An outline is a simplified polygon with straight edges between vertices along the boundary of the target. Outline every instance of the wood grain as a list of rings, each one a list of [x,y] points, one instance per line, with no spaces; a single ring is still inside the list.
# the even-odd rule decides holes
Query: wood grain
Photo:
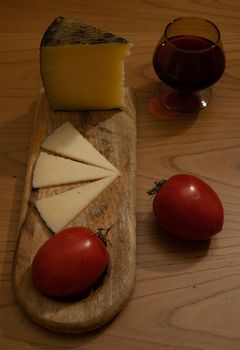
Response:
[[[0,224],[1,240],[0,271],[1,275],[0,290],[0,348],[12,350],[68,349],[101,350],[123,349],[140,350],[203,350],[240,350],[240,305],[239,300],[240,282],[239,278],[240,268],[239,176],[240,94],[240,5],[238,0],[178,0],[134,0],[130,1],[98,0],[84,1],[60,0],[46,1],[13,0],[0,2],[0,103],[0,194],[1,216]],[[16,241],[19,213],[22,198],[28,148],[32,132],[34,110],[40,84],[38,53],[39,42],[48,24],[59,15],[76,17],[92,25],[96,25],[132,40],[133,44],[132,54],[126,61],[126,85],[134,88],[137,94],[138,165],[137,170],[137,265],[136,284],[130,301],[114,321],[105,328],[86,335],[71,336],[56,334],[34,325],[19,309],[14,298],[11,281],[11,272]],[[165,110],[161,110],[161,119],[155,116],[148,110],[148,100],[158,92],[159,83],[153,71],[151,61],[153,51],[165,26],[172,18],[189,15],[206,17],[216,23],[221,31],[227,62],[226,70],[223,77],[213,88],[213,98],[209,107],[197,116],[170,116]],[[225,213],[224,230],[207,245],[192,245],[170,238],[159,229],[152,214],[151,199],[147,198],[146,191],[156,179],[173,175],[178,172],[192,173],[202,178],[215,188],[223,202]]]
[[[42,326],[61,332],[72,333],[79,333],[97,328],[107,323],[118,314],[129,298],[135,283],[135,262],[136,248],[135,229],[136,225],[135,218],[136,148],[136,116],[133,93],[130,89],[126,89],[126,106],[124,110],[97,111],[55,112],[51,110],[44,92],[41,93],[36,110],[32,139],[30,147],[26,178],[20,222],[19,236],[14,263],[13,280],[15,292],[20,305],[29,317]],[[64,301],[48,298],[34,288],[31,276],[31,266],[32,260],[40,246],[51,237],[52,233],[42,220],[35,207],[36,200],[69,190],[80,185],[79,183],[56,186],[36,190],[32,190],[32,179],[34,166],[41,149],[40,147],[45,138],[53,132],[67,120],[85,137],[120,171],[120,177],[95,200],[66,226],[82,226],[91,227],[95,232],[99,227],[104,228],[113,227],[108,235],[113,248],[109,248],[109,262],[107,272],[98,287],[85,297],[72,301]]]

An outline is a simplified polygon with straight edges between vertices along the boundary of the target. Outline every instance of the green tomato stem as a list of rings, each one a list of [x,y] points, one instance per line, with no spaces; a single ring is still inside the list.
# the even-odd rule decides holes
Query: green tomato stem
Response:
[[[153,187],[146,192],[150,195],[153,195],[157,193],[160,189],[166,182],[168,180],[162,179],[158,181],[155,181],[154,183],[154,187]]]
[[[115,224],[113,224],[113,225],[106,229],[102,228],[98,228],[97,232],[95,234],[103,241],[106,246],[107,246],[109,243],[111,247],[112,245],[111,241],[107,238],[107,236],[109,232]]]

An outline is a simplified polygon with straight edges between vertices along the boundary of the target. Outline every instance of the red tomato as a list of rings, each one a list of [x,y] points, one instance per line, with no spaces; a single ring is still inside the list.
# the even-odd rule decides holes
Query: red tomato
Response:
[[[203,240],[209,238],[222,230],[224,218],[223,207],[219,198],[212,188],[203,181],[196,177],[184,174],[180,174],[170,177],[166,182],[165,180],[153,199],[153,210],[156,217],[160,224],[165,230],[174,235],[185,239],[196,240]],[[148,192],[153,194],[153,189]]]
[[[32,265],[32,278],[34,286],[42,292],[50,296],[59,297],[69,297],[78,295],[92,287],[96,281],[100,278],[107,266],[108,260],[108,255],[105,244],[99,236],[93,233],[91,229],[83,227],[70,227],[58,233],[43,244],[35,255]]]

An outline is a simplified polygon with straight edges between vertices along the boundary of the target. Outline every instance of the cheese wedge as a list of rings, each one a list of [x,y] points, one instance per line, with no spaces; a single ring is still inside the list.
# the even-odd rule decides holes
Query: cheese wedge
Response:
[[[35,165],[32,184],[34,188],[38,188],[57,185],[78,182],[83,181],[87,181],[100,179],[114,174],[113,172],[100,168],[71,160],[64,158],[52,155],[44,152],[40,152],[40,154]]]
[[[40,49],[40,70],[43,84],[52,109],[73,110],[80,109],[84,110],[105,109],[119,108],[125,105],[124,98],[124,60],[130,53],[130,49],[132,45],[128,40],[83,23],[75,19],[59,17],[49,26],[42,39]]]
[[[118,170],[85,138],[68,122],[65,122],[62,126],[55,130],[55,132],[45,139],[41,146],[45,150],[79,161],[106,169],[118,172]]]
[[[58,232],[71,222],[77,215],[95,199],[110,185],[111,185],[118,176],[118,173],[113,175],[90,183],[56,195],[41,199],[36,202],[36,207],[47,226],[54,232]]]

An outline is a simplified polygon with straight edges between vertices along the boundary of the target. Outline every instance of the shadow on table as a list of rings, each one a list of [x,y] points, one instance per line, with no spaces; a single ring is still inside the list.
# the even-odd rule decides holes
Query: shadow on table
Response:
[[[6,205],[10,204],[13,206],[7,208],[8,215],[5,227],[8,229],[4,232],[2,232],[4,245],[3,250],[4,253],[1,265],[1,271],[0,282],[5,281],[11,282],[12,272],[12,267],[18,234],[18,230],[19,216],[22,200],[26,168],[26,159],[28,152],[28,146],[27,142],[28,136],[26,136],[26,123],[30,123],[33,118],[35,106],[35,103],[33,103],[26,114],[5,123],[2,122],[0,128],[0,135],[4,135],[1,141],[1,144],[4,151],[0,155],[1,161],[7,165],[1,167],[1,175],[5,180],[8,185],[7,192],[12,183],[11,196],[7,202],[2,201],[2,210],[6,209]],[[7,290],[5,289],[1,289],[0,294],[4,293],[4,296],[0,295],[0,300],[5,300],[12,297],[12,289]],[[21,130],[21,125],[24,124],[23,133]],[[9,289],[11,286],[9,282]],[[9,196],[8,192],[5,193]]]
[[[169,269],[170,265],[174,266],[174,270],[181,270],[194,264],[205,257],[209,254],[209,249],[211,244],[211,240],[195,241],[186,240],[173,236],[160,227],[151,211],[150,213],[138,214],[138,224],[141,225],[141,231],[137,235],[138,266],[146,268],[154,269],[158,267],[162,269]]]

